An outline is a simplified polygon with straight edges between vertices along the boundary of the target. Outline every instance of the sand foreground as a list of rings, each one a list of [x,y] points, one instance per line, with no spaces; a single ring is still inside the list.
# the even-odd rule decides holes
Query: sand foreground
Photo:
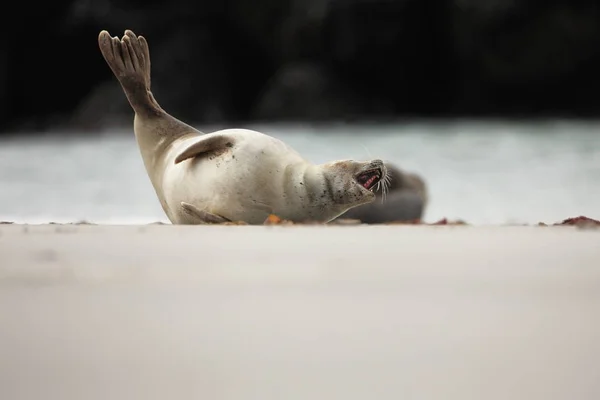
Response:
[[[222,226],[204,227],[174,226],[0,225],[0,400],[164,399],[327,400],[381,399],[590,400],[600,398],[600,230],[583,230],[570,227],[375,226]]]

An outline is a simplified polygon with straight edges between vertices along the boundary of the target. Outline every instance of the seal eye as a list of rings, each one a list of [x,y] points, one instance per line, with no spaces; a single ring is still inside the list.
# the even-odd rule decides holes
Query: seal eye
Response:
[[[371,191],[375,186],[381,179],[381,169],[377,168],[378,169],[373,169],[361,173],[356,176],[356,181],[366,189]]]

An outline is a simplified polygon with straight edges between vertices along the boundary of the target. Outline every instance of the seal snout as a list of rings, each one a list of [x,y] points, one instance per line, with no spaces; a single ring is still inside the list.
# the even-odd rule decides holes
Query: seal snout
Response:
[[[386,177],[387,172],[383,161],[379,160],[373,160],[365,166],[362,171],[357,174],[355,178],[358,183],[366,190],[373,191],[379,182]]]

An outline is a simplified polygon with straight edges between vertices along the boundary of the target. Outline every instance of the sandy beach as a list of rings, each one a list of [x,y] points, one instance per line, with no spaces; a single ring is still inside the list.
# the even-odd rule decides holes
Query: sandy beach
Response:
[[[130,399],[460,399],[513,400],[596,399],[600,397],[600,231],[572,227],[502,226],[199,226],[20,225],[0,225],[0,398],[9,400]]]

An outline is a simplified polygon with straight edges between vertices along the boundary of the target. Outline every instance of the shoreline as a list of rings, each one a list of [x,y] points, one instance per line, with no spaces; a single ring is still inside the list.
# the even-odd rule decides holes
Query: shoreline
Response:
[[[359,220],[341,218],[328,223],[295,223],[291,221],[283,220],[274,215],[270,215],[263,225],[264,226],[274,225],[313,226],[442,226],[446,225],[451,226],[492,227],[541,226],[545,227],[552,226],[575,226],[581,228],[600,228],[600,220],[595,219],[584,216],[571,217],[563,219],[557,222],[550,223],[541,221],[535,224],[525,223],[485,224],[471,224],[461,219],[451,220],[444,218],[431,222],[420,220],[396,221],[374,224],[363,223]],[[71,225],[110,226],[137,226],[160,225],[174,225],[169,222],[159,221],[144,223],[97,223],[92,221],[82,220],[71,222],[57,222],[51,221],[47,222],[31,223],[17,222],[5,220],[0,220],[0,225],[34,226],[55,225]],[[240,220],[239,222],[230,222],[218,224],[212,224],[209,226],[251,226]]]

